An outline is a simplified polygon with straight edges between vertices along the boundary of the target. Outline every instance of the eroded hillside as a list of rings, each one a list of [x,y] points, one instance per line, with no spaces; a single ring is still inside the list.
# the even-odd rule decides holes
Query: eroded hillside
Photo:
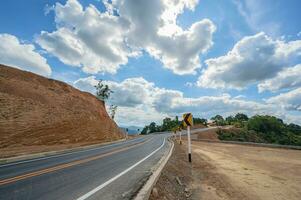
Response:
[[[117,126],[109,117],[102,102],[97,99],[91,94],[80,91],[65,83],[40,76],[32,73],[1,65],[0,66],[0,149],[12,148],[26,146],[69,144],[80,143],[98,143],[122,138],[123,134]]]

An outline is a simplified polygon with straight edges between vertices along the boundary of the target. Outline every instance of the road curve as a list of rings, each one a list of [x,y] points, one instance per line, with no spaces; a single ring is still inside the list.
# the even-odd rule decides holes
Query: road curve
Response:
[[[167,133],[163,134],[155,134],[99,147],[76,151],[35,159],[26,160],[0,165],[0,199],[6,200],[15,199],[26,199],[30,200],[39,199],[64,199],[76,199],[80,200],[89,199],[131,199],[151,174],[153,168],[169,148],[171,144],[165,139],[170,135]]]

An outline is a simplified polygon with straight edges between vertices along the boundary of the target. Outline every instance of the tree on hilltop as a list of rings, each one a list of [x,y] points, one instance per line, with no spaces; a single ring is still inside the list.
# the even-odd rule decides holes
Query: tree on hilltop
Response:
[[[109,87],[108,85],[104,84],[103,84],[102,80],[99,80],[98,84],[95,86],[96,90],[96,96],[99,100],[104,101],[106,101],[110,96],[112,92],[113,94],[113,92]]]

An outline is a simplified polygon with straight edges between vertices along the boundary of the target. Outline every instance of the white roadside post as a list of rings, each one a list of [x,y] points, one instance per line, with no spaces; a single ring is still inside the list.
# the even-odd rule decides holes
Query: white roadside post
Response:
[[[182,131],[183,130],[179,131],[179,143],[182,144],[181,135]]]
[[[186,126],[187,126],[187,136],[188,142],[187,140],[188,144],[188,158],[189,162],[192,162],[191,153],[191,142],[190,127],[191,126],[193,125],[193,117],[191,113],[186,113],[184,114],[183,115],[183,125]]]
[[[191,161],[191,143],[190,130],[190,126],[187,126],[188,141],[188,159],[190,163]]]

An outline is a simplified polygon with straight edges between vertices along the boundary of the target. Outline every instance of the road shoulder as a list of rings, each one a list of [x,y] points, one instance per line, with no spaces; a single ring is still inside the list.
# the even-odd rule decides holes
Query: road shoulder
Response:
[[[191,166],[187,161],[187,156],[183,148],[176,142],[175,143],[174,150],[172,155],[163,170],[160,177],[154,187],[152,191],[149,199],[152,200],[178,199],[190,199],[191,195],[192,195],[191,191],[192,187],[192,170]]]

